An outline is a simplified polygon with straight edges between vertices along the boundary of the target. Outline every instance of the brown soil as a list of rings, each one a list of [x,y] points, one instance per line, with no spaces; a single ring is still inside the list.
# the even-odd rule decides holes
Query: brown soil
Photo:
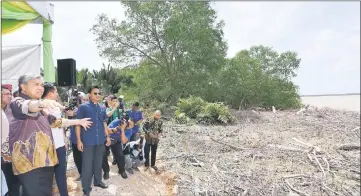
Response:
[[[144,167],[139,168],[140,171],[136,171],[133,175],[128,174],[128,179],[123,179],[117,172],[117,166],[112,166],[110,162],[109,162],[111,170],[110,173],[110,179],[103,181],[110,186],[108,189],[102,189],[97,187],[93,187],[91,194],[95,196],[100,195],[110,195],[143,196],[167,196],[174,195],[173,191],[175,183],[174,180],[174,175],[170,174],[170,172],[163,171],[161,164],[159,164],[160,168],[160,172],[158,173],[151,169],[144,171]],[[78,177],[78,173],[76,169],[72,169],[67,172],[68,180],[67,179],[68,187],[68,191],[70,196],[77,196],[82,195],[82,190],[80,182],[75,181]]]

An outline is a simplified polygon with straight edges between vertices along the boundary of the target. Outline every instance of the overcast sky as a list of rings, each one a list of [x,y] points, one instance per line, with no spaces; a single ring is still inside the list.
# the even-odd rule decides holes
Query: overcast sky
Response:
[[[217,12],[219,18],[225,21],[224,33],[229,47],[228,56],[232,57],[239,51],[254,45],[261,45],[270,46],[279,52],[290,50],[297,52],[302,59],[298,75],[294,80],[300,88],[300,94],[356,93],[360,93],[360,2],[280,2],[216,2],[213,6]],[[94,36],[89,30],[93,25],[98,14],[105,13],[120,20],[124,19],[124,12],[119,2],[68,2],[53,2],[55,11],[55,21],[53,31],[53,47],[55,59],[68,58],[74,58],[77,62],[77,69],[86,68],[97,69],[101,67],[103,60],[99,57],[94,40]],[[2,37],[2,45],[13,45],[36,44],[41,42],[42,25],[28,25],[11,34]]]

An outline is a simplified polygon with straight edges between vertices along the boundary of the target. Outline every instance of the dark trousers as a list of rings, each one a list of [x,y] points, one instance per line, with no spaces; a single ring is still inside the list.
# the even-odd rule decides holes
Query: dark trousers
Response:
[[[78,171],[79,175],[81,175],[82,169],[82,152],[78,150],[77,145],[77,144],[72,143],[72,146],[73,158]]]
[[[51,196],[52,194],[52,189],[54,173],[54,167],[42,167],[44,168],[39,168],[23,174],[18,175],[18,178],[21,183],[23,190],[24,196]]]
[[[155,166],[156,156],[157,149],[158,145],[156,144],[147,144],[146,142],[144,149],[144,151],[145,155],[144,155],[146,160],[145,161],[145,166],[148,167],[149,167],[149,154],[151,151],[151,166]]]
[[[59,162],[54,168],[55,170],[55,177],[58,188],[60,195],[61,196],[68,196],[67,184],[66,175],[66,150],[65,146],[64,146],[57,149],[56,148],[57,155]]]
[[[121,173],[125,171],[125,160],[124,155],[122,149],[122,145],[120,141],[118,141],[118,142],[108,147],[107,145],[105,148],[106,149],[103,158],[102,167],[104,172],[107,173],[110,171],[108,160],[108,153],[105,153],[108,151],[109,153],[109,149],[111,150],[115,161],[116,161],[118,168],[119,172]]]
[[[19,196],[20,182],[18,179],[18,177],[14,175],[12,167],[12,163],[7,162],[1,164],[1,168],[4,174],[6,181],[8,189],[8,195],[11,196]]]
[[[89,194],[91,190],[91,186],[93,175],[94,177],[94,185],[97,185],[101,183],[102,177],[102,158],[104,154],[105,147],[104,143],[99,145],[85,145],[83,146],[82,159],[82,165],[81,180],[84,194]]]

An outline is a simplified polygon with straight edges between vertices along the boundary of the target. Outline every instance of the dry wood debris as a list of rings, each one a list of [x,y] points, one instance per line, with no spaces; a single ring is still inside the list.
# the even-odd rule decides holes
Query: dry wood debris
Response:
[[[238,111],[234,113],[239,120],[238,125],[228,126],[211,126],[167,124],[164,135],[159,146],[160,161],[164,164],[165,169],[177,174],[177,195],[239,195],[243,196],[250,195],[264,196],[293,195],[334,195],[355,196],[360,195],[360,113],[340,111],[328,109],[316,109],[308,106],[300,110],[292,111]]]

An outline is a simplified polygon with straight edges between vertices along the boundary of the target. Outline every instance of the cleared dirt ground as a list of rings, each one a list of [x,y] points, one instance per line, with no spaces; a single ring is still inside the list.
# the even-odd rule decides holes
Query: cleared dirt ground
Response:
[[[355,112],[347,112],[328,109],[319,109],[311,108],[299,113],[295,111],[277,111],[276,113],[264,111],[237,111],[233,114],[239,119],[235,125],[225,126],[178,125],[167,122],[164,135],[160,143],[157,163],[161,171],[159,175],[152,171],[144,172],[144,167],[126,180],[117,175],[116,167],[112,166],[111,178],[105,182],[111,186],[105,190],[98,188],[93,189],[92,195],[147,195],[151,196],[162,195],[253,195],[258,196],[265,195],[269,196],[300,195],[336,195],[355,196],[360,195],[360,114]],[[69,163],[68,182],[70,195],[81,195],[81,183],[73,181],[78,177],[70,156]]]
[[[91,195],[98,196],[109,196],[113,195],[130,196],[160,196],[173,195],[173,190],[175,183],[174,178],[169,172],[157,173],[153,170],[144,171],[144,167],[139,167],[139,171],[135,171],[133,175],[128,174],[128,179],[123,179],[117,172],[117,167],[111,165],[110,161],[109,163],[111,169],[110,174],[110,179],[102,181],[110,186],[108,189],[102,189],[94,186]],[[77,170],[72,166],[74,165],[70,165],[67,175],[68,189],[70,196],[75,196],[82,195],[82,190],[81,183],[75,180],[79,177]],[[73,164],[73,160],[69,158],[69,164],[72,164]],[[113,159],[109,158],[111,162]]]

